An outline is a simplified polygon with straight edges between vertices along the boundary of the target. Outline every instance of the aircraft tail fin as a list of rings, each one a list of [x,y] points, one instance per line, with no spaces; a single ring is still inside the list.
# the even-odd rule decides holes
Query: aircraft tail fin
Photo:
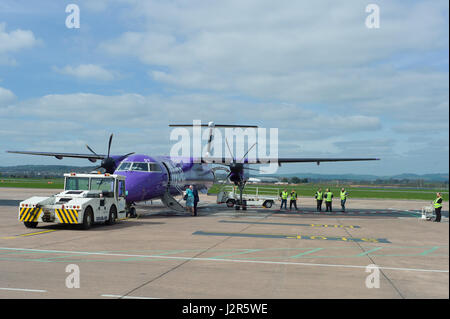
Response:
[[[208,127],[209,129],[208,139],[207,146],[207,150],[205,156],[206,157],[210,157],[212,145],[212,143],[214,139],[214,128],[258,128],[258,126],[254,125],[246,125],[224,124],[215,124],[214,122],[210,122],[207,124],[202,124],[201,121],[193,121],[193,124],[170,124],[169,127]]]

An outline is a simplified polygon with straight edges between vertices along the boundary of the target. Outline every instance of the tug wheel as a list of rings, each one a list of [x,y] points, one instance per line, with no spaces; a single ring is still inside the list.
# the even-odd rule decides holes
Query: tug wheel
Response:
[[[82,227],[84,230],[88,230],[93,224],[93,212],[91,207],[87,207],[84,213]]]
[[[38,222],[24,222],[25,227],[30,228],[36,228],[38,224]]]
[[[105,222],[107,225],[111,225],[115,223],[117,219],[117,210],[115,205],[112,205],[109,212],[109,217],[107,221]]]

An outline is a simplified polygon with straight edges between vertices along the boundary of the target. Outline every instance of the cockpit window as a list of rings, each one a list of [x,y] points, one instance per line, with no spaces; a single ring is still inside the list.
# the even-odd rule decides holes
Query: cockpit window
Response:
[[[156,163],[149,163],[150,171],[153,172],[160,172],[161,170],[160,166]]]
[[[130,169],[132,164],[131,162],[122,162],[118,168],[117,170],[120,171],[126,171]]]
[[[148,172],[149,168],[148,170],[148,163],[133,163],[133,165],[131,169],[131,170],[136,171],[144,171]]]
[[[135,163],[129,162],[122,162],[117,169],[117,171],[128,171],[130,170],[135,171],[156,172],[160,172],[162,171],[160,165],[156,163],[138,162],[133,162]]]

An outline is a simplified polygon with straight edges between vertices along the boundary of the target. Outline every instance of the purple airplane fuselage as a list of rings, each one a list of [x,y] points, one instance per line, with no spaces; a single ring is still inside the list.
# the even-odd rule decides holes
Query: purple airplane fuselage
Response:
[[[114,174],[121,175],[126,177],[125,183],[127,192],[126,201],[131,203],[161,198],[168,189],[171,195],[176,195],[188,185],[193,184],[198,185],[200,189],[212,186],[214,179],[214,174],[209,164],[195,164],[191,158],[178,158],[176,162],[168,156],[151,156],[136,154],[120,160],[114,156],[111,157],[116,160],[116,169]]]

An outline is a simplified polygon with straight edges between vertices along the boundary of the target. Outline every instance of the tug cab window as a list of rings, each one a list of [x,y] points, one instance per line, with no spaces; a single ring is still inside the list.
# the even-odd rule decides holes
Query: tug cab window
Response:
[[[66,179],[65,188],[66,192],[68,190],[89,190],[89,178],[73,177],[68,177]]]
[[[125,197],[126,193],[125,186],[125,181],[119,180],[117,185],[118,189],[118,193],[117,191],[118,197]]]
[[[91,181],[91,190],[100,190],[105,197],[113,197],[114,195],[114,179],[112,178],[92,178]]]

